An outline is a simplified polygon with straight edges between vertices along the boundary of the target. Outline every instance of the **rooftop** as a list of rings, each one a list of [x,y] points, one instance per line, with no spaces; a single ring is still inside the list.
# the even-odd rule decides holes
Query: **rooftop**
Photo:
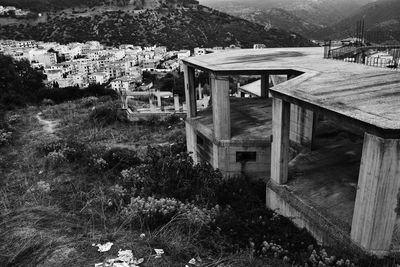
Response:
[[[323,48],[274,48],[253,50],[249,49],[236,50],[183,59],[187,65],[200,69],[222,75],[233,75],[248,74],[259,75],[263,73],[277,74],[294,73],[303,74],[295,78],[271,88],[271,91],[280,97],[292,102],[304,103],[323,110],[327,110],[351,119],[365,127],[372,127],[396,135],[400,135],[400,73],[396,71],[340,61],[327,59],[323,59]]]

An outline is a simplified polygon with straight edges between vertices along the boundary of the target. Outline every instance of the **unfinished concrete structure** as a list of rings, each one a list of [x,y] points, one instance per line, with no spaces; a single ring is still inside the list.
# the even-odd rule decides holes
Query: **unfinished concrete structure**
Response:
[[[186,125],[188,150],[192,152],[195,160],[206,159],[227,175],[237,173],[238,169],[248,175],[265,177],[267,181],[266,202],[267,206],[292,219],[298,226],[307,228],[322,244],[339,243],[357,250],[362,250],[379,255],[400,251],[400,217],[396,211],[400,182],[400,76],[397,72],[356,64],[323,59],[323,48],[283,48],[281,49],[241,50],[184,59],[186,95],[188,110]],[[262,75],[262,99],[230,101],[228,75]],[[211,73],[212,111],[198,113],[195,106],[194,68]],[[267,86],[268,75],[287,75],[289,80],[271,88]],[[329,127],[340,133],[333,138]],[[266,98],[269,92],[273,99]],[[293,151],[294,145],[299,147]]]

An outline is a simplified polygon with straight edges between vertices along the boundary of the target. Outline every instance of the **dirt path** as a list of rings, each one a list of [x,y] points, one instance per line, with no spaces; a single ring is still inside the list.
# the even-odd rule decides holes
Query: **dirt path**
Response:
[[[39,112],[36,116],[36,118],[41,125],[43,125],[43,129],[46,133],[50,134],[54,134],[55,133],[55,129],[59,123],[59,121],[54,121],[46,120],[41,117],[42,116],[42,112]]]

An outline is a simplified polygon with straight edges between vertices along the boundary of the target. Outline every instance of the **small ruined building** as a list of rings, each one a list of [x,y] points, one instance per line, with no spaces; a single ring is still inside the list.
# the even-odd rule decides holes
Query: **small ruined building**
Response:
[[[268,49],[234,50],[183,59],[185,80],[187,115],[186,124],[187,146],[195,161],[207,161],[222,172],[225,177],[240,175],[263,179],[267,182],[266,203],[268,207],[291,219],[300,227],[305,227],[322,244],[339,244],[354,251],[365,251],[379,256],[400,251],[400,217],[397,206],[400,183],[400,76],[397,71],[370,66],[323,58],[323,48],[280,48]],[[229,76],[256,75],[262,80],[257,81],[260,90],[254,90],[254,84],[247,90],[260,97],[234,97],[230,95]],[[196,70],[210,73],[211,105],[202,111],[196,107]]]

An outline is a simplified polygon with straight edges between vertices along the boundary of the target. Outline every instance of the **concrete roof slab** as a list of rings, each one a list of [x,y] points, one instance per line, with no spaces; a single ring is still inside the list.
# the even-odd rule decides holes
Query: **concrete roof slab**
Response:
[[[343,117],[358,121],[384,131],[391,131],[391,134],[400,137],[400,72],[392,70],[328,59],[323,59],[323,48],[272,48],[255,50],[245,49],[218,53],[184,59],[184,63],[193,67],[219,74],[228,75],[247,74],[253,71],[271,73],[276,70],[289,71],[296,71],[304,74],[271,88],[272,93],[291,102],[297,100],[303,103],[339,114]]]

